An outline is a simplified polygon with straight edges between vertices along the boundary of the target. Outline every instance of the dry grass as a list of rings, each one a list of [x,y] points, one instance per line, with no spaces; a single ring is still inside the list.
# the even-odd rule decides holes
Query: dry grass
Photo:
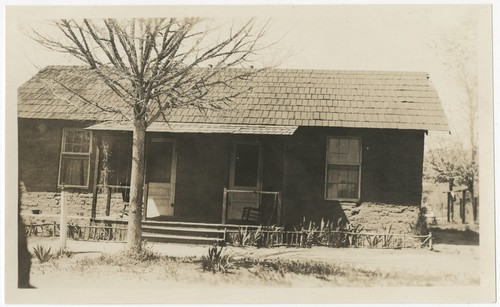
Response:
[[[387,268],[383,269],[342,263],[329,263],[311,260],[267,259],[243,258],[230,260],[231,265],[225,274],[216,274],[204,272],[201,257],[171,257],[156,253],[146,248],[140,256],[131,257],[131,255],[124,253],[103,254],[97,257],[77,257],[53,259],[43,264],[34,264],[32,271],[36,286],[43,288],[47,286],[54,287],[53,282],[57,280],[63,284],[66,276],[83,287],[98,285],[106,280],[105,286],[113,286],[113,281],[128,280],[131,284],[153,283],[158,286],[163,285],[194,285],[234,287],[241,286],[249,287],[268,286],[291,287],[338,287],[409,286],[420,286],[475,285],[479,284],[479,278],[466,274],[411,272],[395,268]]]

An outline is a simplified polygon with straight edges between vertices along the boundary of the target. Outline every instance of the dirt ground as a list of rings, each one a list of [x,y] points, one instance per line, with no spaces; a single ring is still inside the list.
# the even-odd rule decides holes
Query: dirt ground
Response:
[[[144,272],[137,270],[130,272],[123,268],[101,268],[97,270],[79,267],[80,272],[74,272],[75,268],[72,264],[79,260],[96,258],[103,254],[115,254],[124,250],[124,244],[112,242],[92,242],[68,240],[66,248],[74,253],[71,258],[57,260],[42,264],[34,257],[31,274],[31,284],[38,288],[80,287],[85,284],[89,287],[105,287],[118,282],[123,287],[180,287],[184,285],[203,285],[233,287],[246,283],[255,286],[264,286],[268,285],[320,287],[340,285],[366,286],[389,285],[394,286],[401,281],[405,285],[473,285],[479,283],[480,262],[478,241],[473,234],[443,230],[436,232],[436,242],[432,251],[427,248],[417,249],[398,249],[340,248],[314,247],[310,248],[285,248],[226,247],[224,252],[231,255],[233,259],[247,258],[296,260],[309,262],[313,261],[350,267],[377,273],[377,280],[370,281],[369,276],[362,281],[350,280],[354,277],[347,277],[348,281],[337,278],[325,280],[303,275],[283,276],[275,275],[260,277],[256,280],[250,271],[238,271],[237,276],[219,276],[201,271],[199,263],[189,263],[175,264],[176,267],[148,268]],[[152,250],[161,254],[173,257],[194,257],[198,259],[207,254],[209,246],[180,244],[148,243]],[[37,244],[51,247],[53,251],[60,249],[58,238],[29,238],[28,247],[31,252]],[[380,277],[385,275],[393,277],[387,279],[387,283]],[[163,278],[162,273],[167,275],[174,278]],[[401,277],[393,278],[395,274]]]

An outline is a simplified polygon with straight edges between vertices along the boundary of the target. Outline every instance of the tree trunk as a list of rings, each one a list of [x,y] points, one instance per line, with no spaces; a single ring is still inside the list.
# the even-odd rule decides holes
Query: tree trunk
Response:
[[[132,165],[131,172],[130,193],[129,216],[127,234],[127,238],[126,251],[137,253],[141,251],[141,239],[142,233],[141,229],[143,196],[145,167],[145,147],[146,125],[144,120],[136,120],[134,123],[132,151]]]

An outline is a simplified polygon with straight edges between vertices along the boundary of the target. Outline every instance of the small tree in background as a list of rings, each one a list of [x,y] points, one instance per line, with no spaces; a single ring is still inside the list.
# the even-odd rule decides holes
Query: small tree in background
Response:
[[[448,145],[450,146],[436,148],[429,150],[425,153],[424,168],[424,180],[433,181],[437,183],[448,183],[453,179],[454,184],[467,187],[471,191],[471,195],[473,195],[477,170],[477,164],[472,161],[469,148],[467,149],[459,142],[453,142]]]
[[[156,18],[151,19],[58,20],[51,23],[56,29],[56,33],[42,33],[38,30],[31,30],[30,35],[40,44],[52,50],[68,54],[82,61],[94,72],[96,77],[115,93],[123,103],[121,106],[107,104],[106,101],[92,101],[78,92],[55,79],[53,81],[73,95],[72,99],[78,99],[86,104],[130,122],[133,126],[132,162],[130,190],[130,204],[128,228],[127,249],[133,252],[141,252],[141,232],[143,185],[145,170],[145,138],[147,126],[158,120],[167,121],[168,113],[175,108],[193,107],[203,111],[209,109],[219,109],[250,88],[239,85],[238,89],[231,86],[232,81],[246,80],[258,73],[259,69],[231,69],[243,68],[260,49],[267,25],[257,28],[255,20],[251,20],[238,27],[231,27],[224,37],[208,27],[198,18]],[[218,95],[209,95],[214,88],[218,88]],[[200,69],[200,67],[210,67],[210,69]]]

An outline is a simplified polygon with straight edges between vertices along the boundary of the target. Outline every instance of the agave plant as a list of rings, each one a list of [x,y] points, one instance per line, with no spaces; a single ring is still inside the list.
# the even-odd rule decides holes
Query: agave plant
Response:
[[[51,253],[51,249],[50,247],[46,248],[46,247],[42,245],[38,245],[33,248],[33,251],[38,260],[42,263],[48,262],[51,258],[52,260],[53,254]]]
[[[202,257],[202,267],[203,271],[209,271],[213,273],[217,273],[218,272],[223,273],[227,273],[231,266],[230,261],[231,259],[229,255],[223,255],[224,248],[222,247],[219,249],[216,245],[208,249],[208,255]]]

